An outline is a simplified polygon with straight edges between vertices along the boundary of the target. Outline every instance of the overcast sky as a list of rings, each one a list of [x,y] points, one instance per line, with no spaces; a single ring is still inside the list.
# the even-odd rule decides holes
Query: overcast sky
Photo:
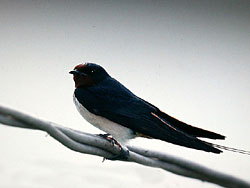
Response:
[[[87,132],[100,133],[100,131],[88,124],[77,112],[72,100],[74,85],[72,78],[68,73],[77,63],[94,62],[101,65],[114,77],[140,97],[152,103],[167,113],[187,123],[223,134],[227,137],[225,141],[213,141],[216,143],[242,149],[250,150],[249,138],[250,132],[249,124],[250,118],[250,1],[166,1],[27,1],[6,1],[0,0],[0,104],[25,112],[37,117]],[[102,162],[101,158],[76,153],[67,149],[44,133],[7,127],[0,125],[0,187],[73,187],[91,186],[98,187],[165,187],[217,187],[214,185],[182,177],[157,169],[119,162]],[[250,167],[249,156],[228,152],[218,155],[192,150],[155,140],[135,139],[130,144],[148,148],[152,148],[199,163],[208,167],[240,177],[246,180],[250,179],[249,171]]]

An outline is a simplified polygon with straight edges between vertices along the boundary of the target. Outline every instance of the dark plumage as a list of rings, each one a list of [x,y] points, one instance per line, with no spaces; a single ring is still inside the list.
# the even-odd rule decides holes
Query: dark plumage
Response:
[[[197,137],[201,137],[215,139],[224,139],[225,137],[219,134],[191,126],[172,117],[161,111],[156,107],[148,102],[136,96],[119,82],[113,78],[99,65],[91,63],[77,65],[70,73],[74,75],[74,79],[76,88],[74,94],[77,101],[81,106],[79,109],[83,107],[91,114],[96,115],[93,117],[102,117],[126,128],[131,131],[131,137],[141,135],[165,141],[182,146],[195,149],[216,153],[222,152],[220,149],[214,148],[211,144],[198,139]],[[95,125],[96,124],[94,120],[87,120],[90,122]],[[111,131],[107,133],[116,135],[115,131]],[[98,122],[99,129],[102,125]],[[88,119],[83,115],[87,119]]]

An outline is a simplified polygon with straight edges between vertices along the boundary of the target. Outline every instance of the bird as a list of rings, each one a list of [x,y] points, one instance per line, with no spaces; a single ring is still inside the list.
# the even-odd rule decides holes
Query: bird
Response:
[[[73,96],[73,100],[77,109],[84,119],[93,125],[106,133],[104,136],[111,135],[118,145],[124,145],[131,139],[138,137],[157,139],[177,145],[189,148],[217,154],[221,153],[221,150],[211,143],[202,140],[199,138],[220,139],[225,139],[225,136],[217,133],[193,126],[183,122],[173,117],[162,111],[157,107],[143,99],[137,96],[122,84],[114,78],[100,65],[93,63],[83,63],[75,66],[73,70],[68,73],[73,74],[73,79],[75,84],[75,88]]]

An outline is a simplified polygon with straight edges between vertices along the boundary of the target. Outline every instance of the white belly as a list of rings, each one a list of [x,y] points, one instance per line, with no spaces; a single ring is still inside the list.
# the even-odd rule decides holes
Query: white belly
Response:
[[[105,118],[94,114],[90,112],[82,105],[79,102],[76,98],[77,97],[73,96],[73,99],[77,109],[79,112],[84,118],[86,120],[91,124],[105,132],[111,134],[113,137],[115,139],[122,144],[127,142],[130,139],[135,137],[132,130],[130,129],[113,122]]]

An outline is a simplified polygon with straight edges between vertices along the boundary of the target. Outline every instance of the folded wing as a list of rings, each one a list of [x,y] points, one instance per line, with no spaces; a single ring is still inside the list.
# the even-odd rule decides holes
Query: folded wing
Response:
[[[91,112],[97,115],[99,115],[133,130],[135,133],[139,133],[147,136],[190,148],[216,153],[222,152],[221,150],[214,148],[211,144],[198,139],[195,137],[203,137],[217,139],[223,139],[224,136],[208,131],[188,125],[168,115],[161,111],[156,107],[145,101],[137,97],[123,86],[116,83],[112,87],[112,89],[100,86],[99,88],[79,89],[75,89],[75,94],[80,102]],[[120,92],[116,92],[118,88]]]

